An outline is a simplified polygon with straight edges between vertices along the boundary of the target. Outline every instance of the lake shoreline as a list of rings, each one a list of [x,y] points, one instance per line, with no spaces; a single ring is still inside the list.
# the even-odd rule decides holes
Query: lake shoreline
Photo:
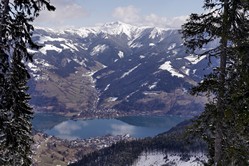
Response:
[[[193,117],[200,115],[198,114],[190,114],[186,115],[178,114],[170,114],[160,111],[154,111],[148,112],[150,111],[145,112],[135,111],[123,112],[125,111],[118,111],[113,109],[109,109],[107,110],[89,111],[83,111],[79,113],[76,115],[72,113],[55,112],[49,111],[34,111],[34,114],[40,113],[49,114],[53,114],[65,117],[66,118],[72,120],[83,120],[102,119],[113,119],[130,116],[156,116],[160,117],[167,116],[176,116],[190,118],[195,118]]]
[[[52,114],[36,113],[34,118],[32,122],[35,130],[43,132],[47,134],[65,139],[69,138],[70,139],[82,139],[99,136],[112,135],[123,135],[128,134],[132,137],[139,138],[150,137],[166,131],[173,127],[179,123],[190,118],[179,116],[174,115],[156,116],[157,115],[151,116],[142,115],[138,116],[123,116],[108,118],[104,118],[80,119],[72,119],[66,118],[62,115]]]

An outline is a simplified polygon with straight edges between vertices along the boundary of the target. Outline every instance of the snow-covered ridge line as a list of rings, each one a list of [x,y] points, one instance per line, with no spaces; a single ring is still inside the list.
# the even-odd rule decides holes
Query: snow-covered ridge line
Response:
[[[35,27],[36,30],[42,30],[55,34],[59,35],[60,34],[65,34],[69,33],[74,34],[80,36],[84,38],[89,36],[90,34],[97,35],[102,33],[111,35],[115,35],[126,34],[129,39],[137,38],[135,37],[145,30],[151,30],[151,34],[150,37],[153,38],[154,38],[159,35],[166,32],[167,31],[174,31],[179,29],[163,28],[148,26],[138,26],[132,25],[118,21],[115,22],[106,23],[100,26],[90,27],[72,28],[56,29],[40,27]]]

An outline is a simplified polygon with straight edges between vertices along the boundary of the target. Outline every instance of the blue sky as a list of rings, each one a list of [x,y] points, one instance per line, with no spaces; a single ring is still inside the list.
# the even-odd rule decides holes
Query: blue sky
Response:
[[[100,25],[107,22],[120,21],[131,24],[141,26],[154,26],[166,28],[175,28],[179,27],[186,19],[189,14],[193,13],[199,13],[203,11],[202,9],[203,1],[199,0],[51,0],[51,3],[55,5],[57,9],[55,12],[42,11],[40,15],[35,22],[36,26],[56,28],[75,27],[75,28],[89,26],[93,26]]]

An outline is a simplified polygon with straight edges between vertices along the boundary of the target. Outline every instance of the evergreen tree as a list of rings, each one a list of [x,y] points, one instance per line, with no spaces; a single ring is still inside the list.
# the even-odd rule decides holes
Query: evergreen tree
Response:
[[[34,43],[31,38],[32,32],[34,29],[31,23],[38,15],[40,10],[45,9],[52,10],[56,9],[52,6],[51,6],[48,0],[1,0],[0,3],[0,165],[31,165],[31,145],[32,141],[31,128],[31,124],[30,120],[33,114],[31,108],[28,104],[29,96],[27,93],[27,83],[29,76],[27,69],[25,65],[26,61],[32,61],[32,56],[27,49],[37,49],[40,47]]]
[[[199,131],[202,135],[204,139],[208,141],[209,145],[210,165],[248,165],[249,160],[248,155],[248,132],[249,112],[248,101],[249,97],[248,92],[248,63],[248,51],[249,47],[248,43],[249,37],[249,19],[248,15],[249,5],[249,0],[205,0],[203,8],[205,9],[205,13],[201,14],[191,14],[187,23],[183,25],[183,31],[182,31],[186,46],[193,51],[197,50],[209,43],[215,40],[220,40],[220,45],[199,55],[201,56],[208,55],[209,57],[213,56],[219,59],[219,66],[213,69],[213,72],[204,78],[203,82],[193,89],[193,93],[197,94],[201,92],[208,92],[214,95],[213,101],[207,104],[203,113],[197,121],[197,127],[194,131]]]

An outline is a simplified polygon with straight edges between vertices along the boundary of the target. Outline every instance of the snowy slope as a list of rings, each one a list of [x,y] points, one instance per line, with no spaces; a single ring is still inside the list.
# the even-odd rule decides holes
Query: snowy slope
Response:
[[[182,156],[182,154],[177,154],[169,153],[165,154],[161,152],[151,152],[147,153],[144,153],[140,155],[138,160],[134,162],[133,166],[159,166],[163,165],[174,166],[204,166],[203,162],[207,162],[207,158],[204,154],[200,153],[196,154],[198,153],[190,154],[191,155],[187,158],[185,160]]]

